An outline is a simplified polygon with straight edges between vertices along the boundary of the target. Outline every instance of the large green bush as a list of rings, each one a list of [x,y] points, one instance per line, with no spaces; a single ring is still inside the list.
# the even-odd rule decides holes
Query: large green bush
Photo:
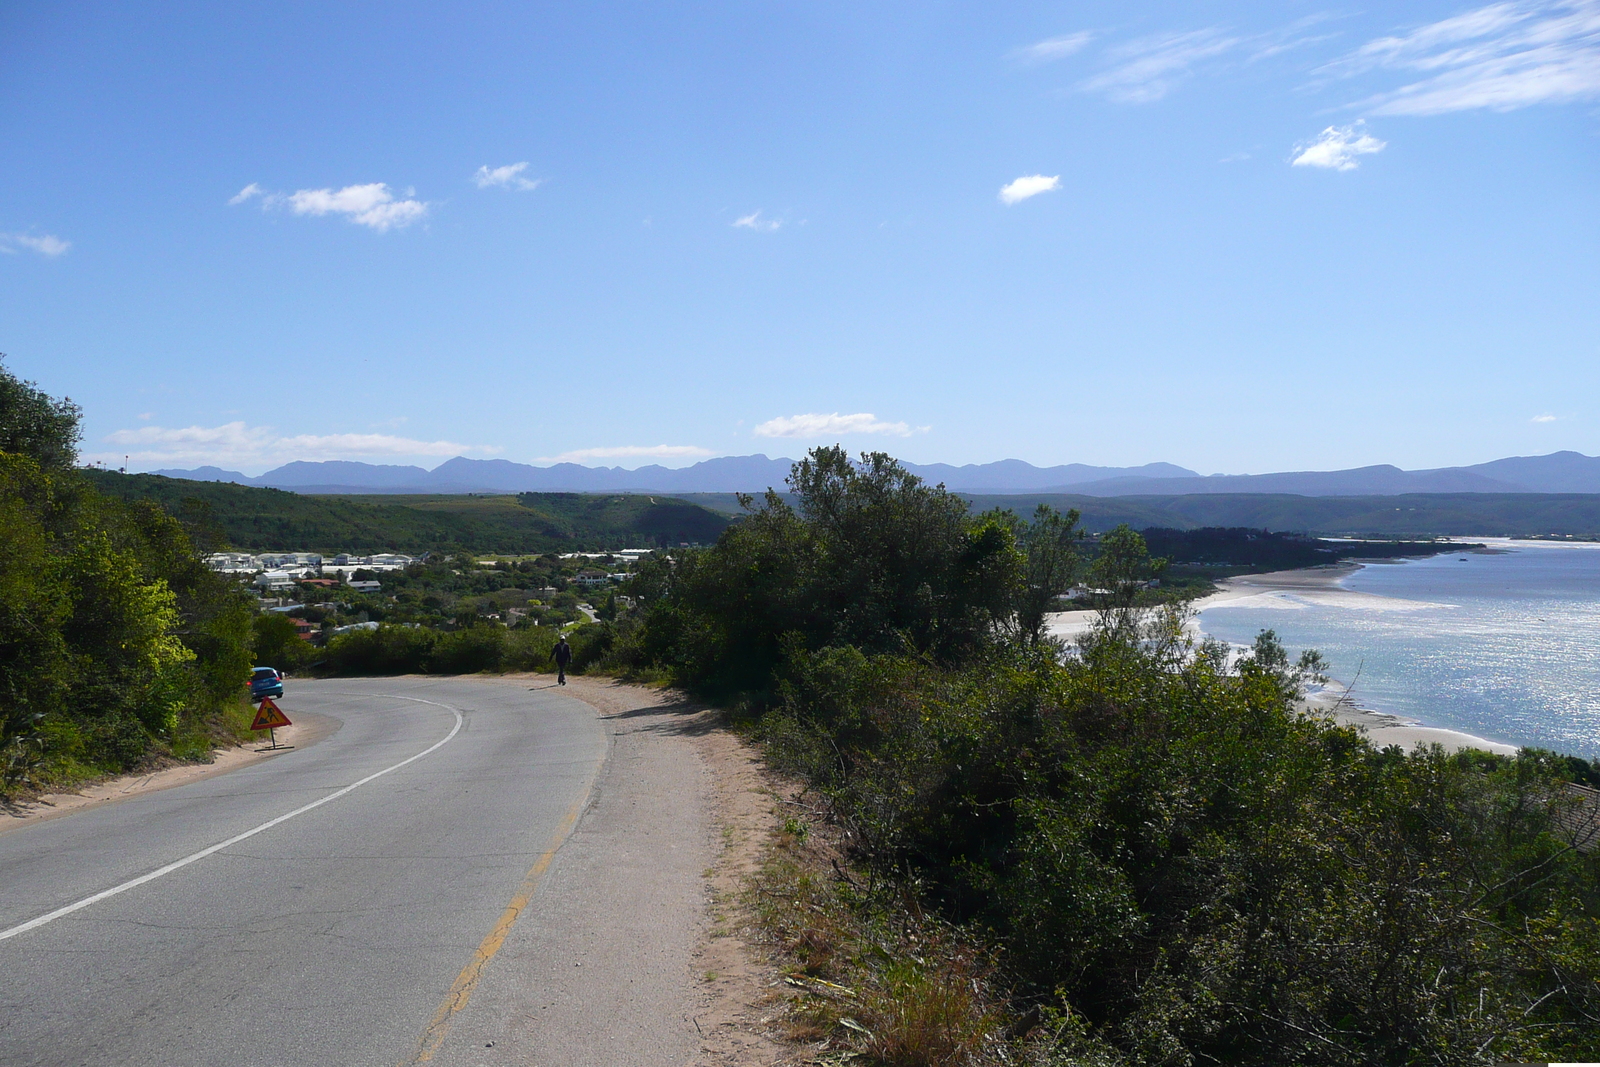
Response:
[[[328,642],[322,667],[330,673],[342,675],[383,675],[423,673],[428,669],[433,651],[440,635],[432,629],[384,624],[375,629],[356,630],[334,637]]]
[[[357,630],[332,638],[317,669],[333,675],[452,674],[510,671],[553,671],[551,652],[560,632],[554,627],[531,627],[508,629],[490,623],[444,632],[425,627],[383,624],[375,629]],[[575,651],[593,643],[584,633],[599,627],[580,628],[573,637]]]

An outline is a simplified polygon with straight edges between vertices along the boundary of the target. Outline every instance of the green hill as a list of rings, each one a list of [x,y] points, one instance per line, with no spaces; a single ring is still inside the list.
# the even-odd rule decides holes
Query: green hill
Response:
[[[514,496],[458,495],[394,496],[313,496],[226,483],[191,481],[144,474],[129,475],[88,469],[83,472],[103,493],[120,498],[153,500],[176,513],[192,500],[203,504],[232,547],[242,550],[287,550],[369,552],[390,550],[414,554],[430,551],[519,554],[713,542],[732,518],[679,499],[641,495],[597,495],[566,493],[527,493]]]
[[[1585,537],[1600,535],[1600,494],[1463,493],[1349,497],[1310,497],[1286,494],[1204,494],[1105,498],[1063,494],[965,495],[977,510],[1000,506],[1027,515],[1037,503],[1047,503],[1061,510],[1078,508],[1088,529],[1099,533],[1123,521],[1137,528],[1156,526],[1178,529],[1205,527],[1243,527],[1319,534],[1404,538],[1443,536],[1514,536],[1553,535]]]

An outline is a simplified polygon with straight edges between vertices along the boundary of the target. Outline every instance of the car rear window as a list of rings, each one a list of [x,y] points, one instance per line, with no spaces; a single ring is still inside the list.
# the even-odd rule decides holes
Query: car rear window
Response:
[[[257,668],[253,673],[253,680],[271,679],[276,677],[276,670],[269,668]]]

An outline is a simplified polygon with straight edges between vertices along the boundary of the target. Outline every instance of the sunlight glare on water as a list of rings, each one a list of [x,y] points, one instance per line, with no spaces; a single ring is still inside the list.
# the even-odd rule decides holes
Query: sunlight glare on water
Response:
[[[1235,644],[1249,644],[1261,629],[1273,629],[1292,651],[1315,647],[1330,661],[1333,678],[1354,684],[1353,697],[1363,706],[1511,744],[1551,748],[1592,758],[1600,755],[1600,546],[1493,541],[1491,552],[1455,552],[1427,559],[1368,565],[1341,581],[1339,590],[1276,592],[1203,609],[1200,624],[1207,633]]]

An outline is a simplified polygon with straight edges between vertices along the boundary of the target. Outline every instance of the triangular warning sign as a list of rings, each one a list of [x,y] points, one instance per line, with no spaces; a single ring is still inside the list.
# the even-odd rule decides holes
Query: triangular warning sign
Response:
[[[257,730],[281,727],[292,725],[291,721],[275,704],[270,697],[263,697],[256,715],[251,725],[251,730]]]

